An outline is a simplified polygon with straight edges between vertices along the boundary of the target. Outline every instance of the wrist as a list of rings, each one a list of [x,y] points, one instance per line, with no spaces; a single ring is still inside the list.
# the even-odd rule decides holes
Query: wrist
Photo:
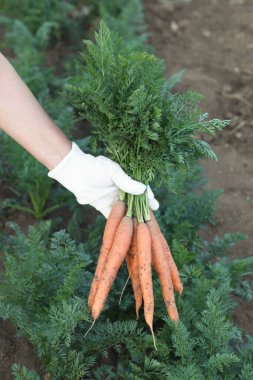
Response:
[[[60,145],[58,145],[56,150],[52,153],[50,155],[48,158],[45,158],[45,164],[49,171],[51,171],[55,169],[68,155],[72,149],[72,142],[67,139],[59,146]]]

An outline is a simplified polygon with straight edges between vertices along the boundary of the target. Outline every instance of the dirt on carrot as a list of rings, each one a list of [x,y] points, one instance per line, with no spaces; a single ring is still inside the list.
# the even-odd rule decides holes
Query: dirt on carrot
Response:
[[[105,264],[111,248],[113,244],[115,234],[120,223],[125,214],[126,206],[125,202],[118,200],[113,207],[108,218],[105,228],[104,232],[102,245],[101,247],[97,265],[89,295],[88,302],[89,309],[91,310],[97,290]]]
[[[153,213],[151,209],[150,212],[151,219],[155,228],[156,228],[157,232],[160,236],[161,241],[163,249],[164,252],[168,262],[169,263],[170,273],[174,289],[181,295],[183,290],[183,285],[180,278],[179,272],[174,260],[167,242],[164,236],[161,231],[159,226]]]
[[[126,257],[126,261],[129,274],[131,278],[132,286],[134,295],[137,320],[139,317],[139,310],[142,304],[142,292],[140,280],[139,275],[138,256],[137,247],[137,230],[138,222],[136,218],[133,218],[133,224],[134,228],[132,242],[128,253]]]
[[[133,219],[127,216],[124,216],[120,223],[114,238],[113,244],[108,257],[106,261],[102,276],[99,282],[97,290],[92,307],[92,314],[94,321],[98,318],[102,310],[107,297],[118,271],[126,256],[130,246],[132,238],[133,232]]]
[[[151,260],[152,262],[151,253],[151,238],[150,233],[148,227],[146,223],[138,223],[137,232],[138,259],[139,270],[139,274],[144,304],[144,315],[146,322],[150,328],[153,335],[153,326],[154,304],[154,300],[152,280],[152,275]]]

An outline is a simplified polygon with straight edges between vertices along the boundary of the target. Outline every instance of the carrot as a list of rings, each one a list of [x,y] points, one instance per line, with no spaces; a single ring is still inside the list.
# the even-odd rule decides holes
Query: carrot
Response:
[[[133,225],[134,227],[132,240],[130,248],[126,257],[126,261],[129,274],[131,278],[134,295],[135,301],[137,320],[139,317],[139,310],[141,306],[142,302],[142,293],[140,280],[139,275],[139,270],[137,252],[137,230],[138,222],[136,218],[133,218]]]
[[[124,201],[118,200],[113,207],[108,218],[105,228],[103,236],[103,240],[94,277],[92,283],[89,295],[88,302],[89,309],[91,310],[97,290],[100,279],[109,253],[112,246],[115,234],[120,223],[125,214],[126,210],[126,205]]]
[[[144,222],[139,222],[137,229],[137,238],[139,274],[144,303],[144,315],[146,322],[150,328],[153,337],[155,348],[156,348],[154,335],[153,328],[154,300],[152,280],[151,255],[151,238],[150,233],[148,227]]]
[[[161,240],[163,248],[164,251],[167,257],[168,262],[169,262],[170,271],[173,285],[176,291],[181,295],[183,291],[183,284],[182,284],[178,270],[171,253],[170,249],[166,240],[163,234],[161,232]]]
[[[129,249],[131,243],[133,232],[133,219],[127,216],[124,216],[120,223],[115,235],[113,243],[111,249],[104,267],[103,273],[99,281],[96,294],[93,302],[92,309],[92,314],[94,321],[98,318],[102,310],[107,297],[118,271]]]
[[[177,292],[181,295],[183,290],[183,285],[181,281],[179,273],[177,267],[175,263],[169,247],[165,238],[160,229],[160,228],[152,211],[150,209],[150,213],[151,219],[156,229],[160,235],[160,237],[163,249],[168,261],[170,270],[171,277],[173,285],[173,286]]]
[[[170,272],[169,264],[165,256],[160,238],[160,235],[154,225],[152,221],[145,222],[149,229],[151,237],[151,242],[153,262],[154,267],[158,274],[162,290],[162,292],[166,307],[169,315],[172,320],[178,321],[178,314],[175,302],[173,287]]]

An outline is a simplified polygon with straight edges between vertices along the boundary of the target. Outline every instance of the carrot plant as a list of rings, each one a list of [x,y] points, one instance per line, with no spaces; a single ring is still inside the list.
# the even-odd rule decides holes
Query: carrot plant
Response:
[[[104,20],[110,29],[115,31],[119,33],[122,38],[129,44],[133,47],[142,48],[147,41],[147,35],[146,26],[144,22],[143,6],[141,0],[107,0],[106,2],[102,2],[99,0],[89,0],[89,2],[93,8],[92,12]]]
[[[86,52],[82,55],[83,66],[79,75],[70,79],[65,89],[74,106],[78,110],[80,117],[90,121],[92,125],[92,146],[94,151],[102,144],[108,156],[118,163],[131,177],[148,185],[152,183],[165,183],[170,181],[172,169],[188,168],[199,158],[217,159],[208,143],[200,139],[199,135],[205,133],[213,135],[228,125],[229,121],[216,119],[208,120],[208,115],[201,113],[199,104],[202,99],[200,95],[190,91],[184,94],[170,94],[171,82],[164,79],[164,62],[153,55],[143,51],[137,51],[101,22],[99,32],[95,34],[96,42],[86,41]],[[137,252],[140,282],[144,301],[144,312],[147,323],[152,328],[153,310],[152,285],[150,281],[151,265],[152,261],[159,277],[168,314],[175,321],[179,320],[172,287],[181,295],[183,287],[170,250],[155,220],[151,218],[148,202],[147,192],[140,196],[135,196],[121,192],[107,223],[108,229],[112,229],[116,225],[119,230],[125,218],[137,217],[138,222],[137,245]],[[118,270],[130,247],[133,228],[126,228],[122,235],[125,242],[124,249],[118,244],[116,253],[114,242],[110,242],[105,257],[103,245],[100,252],[105,264],[99,274],[95,274],[91,290],[92,297],[89,305],[95,322],[104,305],[107,296]],[[127,210],[121,221],[115,225],[114,210],[118,209],[119,202],[126,202]],[[146,253],[147,262],[145,266],[141,256]],[[148,252],[152,253],[152,259],[148,256]],[[116,229],[115,236],[116,241],[118,231]],[[148,287],[148,296],[144,296]],[[145,274],[143,278],[143,267]]]
[[[0,290],[0,316],[5,319],[9,319],[17,326],[18,334],[28,338],[36,351],[46,373],[54,380],[70,379],[99,380],[104,377],[117,380],[144,379],[209,380],[251,380],[253,371],[252,358],[253,341],[251,336],[241,331],[230,320],[231,313],[236,307],[235,299],[230,296],[235,295],[243,282],[253,274],[253,261],[251,256],[234,260],[225,251],[244,236],[232,235],[216,238],[210,242],[201,240],[197,233],[206,220],[211,220],[215,197],[209,192],[198,191],[198,195],[193,193],[193,188],[199,180],[196,170],[189,176],[185,174],[173,174],[177,187],[177,194],[168,191],[161,206],[159,220],[162,225],[170,225],[174,239],[172,244],[186,289],[179,300],[180,321],[176,326],[165,316],[156,279],[154,285],[156,304],[155,326],[157,351],[152,350],[152,340],[143,327],[143,323],[135,321],[130,292],[127,288],[120,308],[115,307],[127,273],[125,268],[112,290],[113,294],[102,318],[84,339],[84,334],[88,327],[90,319],[87,306],[83,305],[88,296],[96,254],[89,251],[87,246],[97,243],[98,237],[93,235],[94,231],[101,234],[103,227],[97,223],[90,226],[90,236],[85,245],[77,245],[64,230],[51,235],[49,222],[41,223],[35,227],[30,227],[28,233],[24,234],[16,225],[9,225],[15,232],[1,239],[1,244],[4,255],[5,272],[1,273]],[[15,364],[13,371],[16,380],[26,377],[38,380],[44,377]],[[169,200],[173,200],[175,210],[181,208],[181,217],[174,217],[168,212],[165,203]],[[209,208],[202,209],[203,200],[209,204]],[[195,206],[195,214],[190,213],[192,202]],[[182,229],[187,230],[182,241],[181,235]],[[167,230],[166,237],[172,238]],[[116,322],[109,322],[113,319],[121,320]]]
[[[15,0],[1,0],[1,14],[14,19],[18,19],[23,21],[32,33],[36,33],[41,27],[43,24],[43,27],[51,26],[52,30],[51,37],[55,39],[60,39],[64,33],[64,37],[71,36],[71,33],[66,33],[71,30],[73,32],[78,25],[78,20],[75,20],[75,26],[71,21],[71,14],[75,9],[76,4],[77,6],[77,1],[55,0],[42,0],[38,2],[31,0],[23,0],[20,2],[18,8]]]

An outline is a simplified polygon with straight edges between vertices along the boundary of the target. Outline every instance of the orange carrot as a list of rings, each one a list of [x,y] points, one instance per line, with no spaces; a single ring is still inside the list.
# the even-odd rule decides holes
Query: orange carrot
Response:
[[[92,314],[94,321],[98,318],[102,310],[107,297],[118,271],[129,249],[131,243],[133,232],[133,219],[127,216],[124,216],[120,223],[115,235],[113,243],[109,254],[106,261],[102,275],[99,281],[96,294],[93,302],[92,309]]]
[[[126,206],[125,202],[118,200],[113,207],[108,218],[105,228],[103,236],[103,240],[94,277],[92,283],[89,295],[88,302],[89,309],[91,310],[101,276],[102,276],[103,271],[108,255],[112,246],[115,234],[123,217],[124,217],[126,210]]]
[[[131,278],[134,295],[135,301],[137,320],[139,317],[139,310],[141,306],[142,302],[142,293],[139,275],[139,270],[137,252],[137,230],[138,222],[136,218],[133,218],[133,225],[134,227],[132,240],[130,248],[126,257],[126,261],[129,274]]]
[[[175,263],[169,247],[165,238],[160,229],[160,228],[152,211],[150,209],[150,213],[151,219],[156,229],[160,235],[160,237],[163,249],[168,261],[170,270],[171,277],[173,285],[173,286],[177,292],[181,295],[183,290],[183,285],[181,281],[179,273],[177,267]]]
[[[169,263],[170,271],[173,284],[174,287],[177,292],[181,295],[183,291],[183,284],[182,284],[178,270],[173,258],[169,247],[165,238],[163,234],[161,232],[161,240],[163,248],[164,251],[167,257],[167,259]]]
[[[145,223],[141,222],[142,223],[138,223],[137,232],[137,238],[139,274],[144,303],[144,314],[146,322],[150,328],[154,341],[155,346],[155,341],[153,329],[154,300],[152,280],[151,255],[151,238],[150,233],[148,227]]]
[[[170,272],[169,264],[165,256],[160,238],[160,235],[154,225],[152,221],[145,222],[149,229],[151,237],[151,242],[153,262],[154,267],[158,274],[162,290],[162,292],[166,307],[169,315],[172,320],[177,321],[178,319],[178,314],[175,302],[173,287]]]

